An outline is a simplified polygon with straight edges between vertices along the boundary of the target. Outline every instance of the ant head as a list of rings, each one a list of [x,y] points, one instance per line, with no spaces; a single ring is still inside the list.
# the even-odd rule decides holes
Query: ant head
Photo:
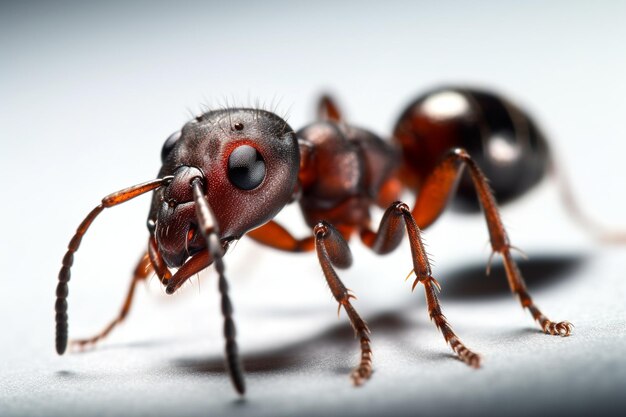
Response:
[[[255,109],[227,109],[206,113],[189,122],[178,132],[169,137],[163,146],[162,155],[163,166],[158,176],[174,175],[174,179],[168,185],[155,192],[151,214],[156,215],[156,226],[155,233],[160,251],[169,267],[180,267],[189,256],[205,248],[204,240],[198,231],[191,181],[200,177],[209,206],[214,214],[222,241],[236,240],[247,232],[271,220],[292,198],[296,185],[300,160],[298,143],[295,133],[285,121],[273,113]]]

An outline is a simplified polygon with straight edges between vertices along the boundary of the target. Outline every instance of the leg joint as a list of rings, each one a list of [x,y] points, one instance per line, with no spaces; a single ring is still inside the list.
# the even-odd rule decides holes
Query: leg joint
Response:
[[[392,207],[395,209],[398,214],[402,215],[405,213],[410,213],[410,210],[407,204],[401,201],[394,201],[396,202],[392,203]]]
[[[460,159],[466,161],[471,160],[471,157],[467,151],[463,148],[454,148],[451,152],[452,155],[454,155]]]
[[[315,225],[313,229],[314,235],[318,238],[326,237],[329,232],[329,230],[328,223],[324,221],[320,221]]]

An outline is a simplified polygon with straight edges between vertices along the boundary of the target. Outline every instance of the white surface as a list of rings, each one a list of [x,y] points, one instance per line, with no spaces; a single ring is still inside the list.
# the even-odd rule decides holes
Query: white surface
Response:
[[[510,414],[583,414],[593,408],[616,412],[624,408],[625,248],[605,248],[590,241],[565,215],[550,183],[502,212],[513,241],[533,258],[541,279],[529,279],[538,304],[554,319],[570,319],[577,327],[568,340],[538,334],[530,318],[499,285],[502,275],[485,278],[491,297],[460,294],[484,282],[478,278],[488,255],[483,221],[447,214],[425,234],[443,289],[443,310],[465,342],[484,356],[484,368],[475,372],[452,358],[448,348],[427,318],[422,293],[411,294],[403,279],[410,268],[407,244],[390,256],[377,258],[355,243],[355,266],[340,276],[360,298],[354,305],[372,325],[376,373],[365,387],[352,389],[346,376],[359,354],[344,314],[340,320],[313,255],[287,256],[242,241],[227,261],[249,390],[246,400],[238,402],[222,369],[221,324],[213,274],[208,273],[174,297],[166,297],[155,280],[140,290],[130,320],[93,352],[57,357],[53,349],[53,307],[56,276],[67,242],[82,217],[107,193],[152,177],[158,171],[161,142],[203,104],[273,102],[296,129],[310,120],[315,97],[323,89],[335,90],[352,121],[385,135],[404,104],[421,91],[444,83],[472,83],[500,89],[534,113],[560,152],[584,206],[607,224],[626,226],[623,217],[625,107],[624,4],[549,3],[400,4],[369,5],[320,3],[299,8],[278,2],[221,4],[177,2],[176,6],[152,5],[2,4],[0,12],[0,167],[3,180],[0,253],[3,272],[0,311],[5,327],[0,338],[0,415],[251,415]],[[145,219],[148,197],[104,213],[95,223],[76,258],[70,289],[70,334],[75,337],[97,332],[116,312],[146,238]],[[305,232],[296,207],[289,207],[280,219],[301,234]],[[568,269],[544,272],[554,263]]]

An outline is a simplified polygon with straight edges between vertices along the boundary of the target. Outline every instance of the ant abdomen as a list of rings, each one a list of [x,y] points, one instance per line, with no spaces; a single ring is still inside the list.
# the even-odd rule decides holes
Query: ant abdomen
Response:
[[[426,93],[410,104],[403,112],[394,128],[394,137],[402,149],[401,179],[410,188],[418,190],[423,182],[445,155],[453,148],[465,148],[488,178],[498,203],[502,204],[519,197],[542,179],[548,168],[549,156],[545,138],[530,117],[515,105],[493,93],[469,88],[443,87]],[[464,175],[461,179],[458,191],[454,197],[454,207],[466,211],[474,211],[480,207],[469,175]]]

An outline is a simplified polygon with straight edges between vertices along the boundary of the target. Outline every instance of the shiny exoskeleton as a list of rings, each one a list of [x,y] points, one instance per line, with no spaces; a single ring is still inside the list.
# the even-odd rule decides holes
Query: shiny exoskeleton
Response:
[[[170,295],[192,276],[213,264],[218,272],[224,322],[227,367],[237,391],[243,394],[245,387],[238,352],[223,258],[227,246],[246,235],[264,245],[290,252],[316,251],[325,279],[340,308],[344,308],[360,342],[361,360],[350,376],[357,386],[372,375],[372,355],[369,329],[352,304],[353,295],[344,286],[335,269],[351,266],[352,258],[347,241],[356,235],[378,255],[397,249],[406,231],[408,235],[415,278],[413,288],[423,283],[429,315],[459,358],[474,368],[480,366],[480,357],[461,342],[442,313],[437,294],[439,286],[432,273],[419,231],[440,216],[453,196],[466,209],[483,208],[493,252],[502,256],[510,288],[545,333],[567,336],[571,330],[571,323],[550,321],[533,303],[511,253],[512,248],[498,212],[496,201],[506,202],[522,194],[544,176],[550,160],[545,138],[528,116],[513,104],[491,93],[463,88],[441,88],[418,98],[403,112],[394,129],[392,141],[386,141],[369,131],[347,124],[332,98],[324,97],[320,100],[318,120],[296,132],[276,114],[256,109],[237,108],[206,112],[188,123],[166,140],[161,153],[163,164],[157,179],[131,187],[105,197],[80,225],[63,260],[57,289],[56,318],[57,327],[56,348],[60,355],[66,350],[68,333],[67,294],[73,258],[88,227],[104,208],[111,207],[153,190],[153,198],[147,224],[149,232],[148,249],[138,265],[121,312],[104,330],[91,338],[74,341],[77,346],[93,344],[105,337],[128,314],[137,283],[154,271]],[[297,239],[272,219],[291,201],[298,201],[312,234]],[[386,210],[377,228],[372,225],[370,209],[374,204]],[[398,200],[406,188],[417,195],[412,207]]]
[[[489,92],[457,88],[442,88],[423,95],[406,108],[395,126],[393,136],[402,146],[402,160],[401,177],[410,189],[419,189],[420,185],[432,171],[445,153],[454,148],[463,148],[471,155],[487,178],[499,204],[504,204],[522,195],[544,177],[550,164],[548,149],[545,138],[534,122],[514,104]],[[479,208],[474,186],[466,175],[461,180],[454,198],[456,208],[475,211]]]

